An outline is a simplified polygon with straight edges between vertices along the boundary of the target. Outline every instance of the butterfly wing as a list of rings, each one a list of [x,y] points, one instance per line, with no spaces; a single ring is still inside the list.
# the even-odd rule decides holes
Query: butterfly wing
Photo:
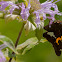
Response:
[[[49,32],[54,32],[54,34],[56,38],[61,37],[62,33],[62,24],[61,24],[57,22],[53,22],[50,28],[49,25],[48,25],[43,28]]]
[[[61,55],[60,47],[57,45],[55,41],[57,40],[54,38],[54,37],[47,34],[49,32],[47,32],[43,34],[43,38],[44,37],[53,45],[56,55],[59,56]]]

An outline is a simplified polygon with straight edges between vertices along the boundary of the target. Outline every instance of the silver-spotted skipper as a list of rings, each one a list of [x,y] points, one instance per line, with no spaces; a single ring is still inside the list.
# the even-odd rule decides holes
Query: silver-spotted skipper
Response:
[[[61,55],[62,43],[62,21],[55,21],[57,22],[53,22],[51,25],[51,27],[49,27],[49,24],[43,28],[46,30],[48,31],[44,33],[43,36],[44,37],[53,45],[56,55],[59,56]],[[51,32],[50,34],[48,33]],[[53,36],[52,34],[53,32]]]

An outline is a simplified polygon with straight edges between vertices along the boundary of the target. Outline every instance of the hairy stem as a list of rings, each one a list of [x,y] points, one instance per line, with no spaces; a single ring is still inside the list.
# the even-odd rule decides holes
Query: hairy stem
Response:
[[[24,22],[20,31],[15,44],[15,49],[17,47],[20,37],[22,33],[24,26]],[[11,59],[10,57],[9,62],[11,62],[12,58]],[[12,54],[15,54],[13,51]]]

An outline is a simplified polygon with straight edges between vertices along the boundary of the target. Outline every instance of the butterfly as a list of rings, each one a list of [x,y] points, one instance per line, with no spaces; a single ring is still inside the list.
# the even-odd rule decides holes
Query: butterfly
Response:
[[[57,22],[53,22],[51,25],[51,27],[49,27],[49,24],[43,28],[48,32],[43,33],[43,37],[47,39],[53,46],[54,49],[57,56],[60,56],[61,55],[62,43],[62,21],[55,21]],[[52,35],[52,33],[53,33],[53,34]]]

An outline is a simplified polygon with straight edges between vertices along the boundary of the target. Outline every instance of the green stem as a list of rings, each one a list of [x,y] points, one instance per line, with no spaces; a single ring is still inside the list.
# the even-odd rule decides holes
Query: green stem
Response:
[[[20,31],[15,44],[15,49],[17,46],[22,33],[25,23],[24,25],[24,22]],[[10,57],[9,62],[11,62],[12,58],[11,59]],[[12,54],[15,54],[13,51]]]

